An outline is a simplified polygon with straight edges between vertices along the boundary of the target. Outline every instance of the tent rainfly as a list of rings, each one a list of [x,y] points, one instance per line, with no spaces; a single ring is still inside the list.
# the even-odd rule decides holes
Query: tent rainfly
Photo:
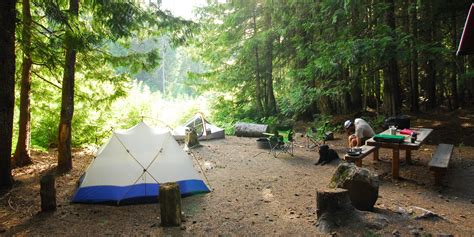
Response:
[[[463,32],[461,36],[461,38],[458,50],[457,49],[456,55],[463,55],[474,54],[474,3],[472,3],[468,14],[466,20]]]
[[[171,182],[178,182],[182,196],[186,196],[198,193],[206,193],[210,191],[193,167],[192,161],[175,140],[168,131],[158,131],[141,122],[135,126],[122,132],[116,131],[109,140],[100,150],[81,179],[80,185],[73,198],[72,202],[83,203],[115,202],[119,204],[123,202],[138,202],[148,200],[157,200],[160,183]]]
[[[209,123],[203,116],[203,115],[198,113],[185,123],[181,126],[178,127],[173,130],[173,135],[176,140],[184,140],[186,133],[186,128],[195,128],[198,136],[198,140],[205,140],[212,139],[225,138],[225,130]]]

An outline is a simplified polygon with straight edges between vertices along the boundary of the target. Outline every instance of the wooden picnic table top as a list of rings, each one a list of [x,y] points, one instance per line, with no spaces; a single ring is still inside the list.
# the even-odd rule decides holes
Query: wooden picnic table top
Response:
[[[375,146],[383,148],[401,149],[404,150],[417,150],[426,139],[431,133],[434,129],[426,128],[411,128],[409,129],[417,133],[417,139],[414,144],[410,140],[410,135],[400,134],[400,129],[397,129],[397,134],[395,135],[400,135],[405,137],[404,141],[401,143],[394,143],[375,141],[374,138],[370,138],[370,139],[366,141],[366,144],[370,146]],[[388,129],[379,134],[390,134],[390,129]]]

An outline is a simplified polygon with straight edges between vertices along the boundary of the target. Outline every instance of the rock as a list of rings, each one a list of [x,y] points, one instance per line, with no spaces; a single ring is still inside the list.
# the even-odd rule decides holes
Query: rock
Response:
[[[400,232],[398,230],[394,230],[393,232],[392,230],[392,235],[395,236],[400,236]]]
[[[6,232],[6,227],[0,224],[0,233],[2,233]]]
[[[447,234],[441,233],[443,234],[439,234],[435,235],[438,237],[453,237],[455,236],[451,234]]]
[[[354,207],[359,210],[368,211],[372,210],[377,200],[378,196],[379,184],[379,180],[378,176],[367,169],[358,167],[351,163],[346,163],[344,162],[339,165],[334,174],[331,180],[330,187],[333,188],[341,188],[349,190],[349,194],[351,202]]]
[[[420,236],[420,232],[416,229],[412,229],[411,231],[410,229],[410,234],[414,236]]]
[[[415,206],[411,206],[411,210],[412,208],[414,218],[418,220],[421,219],[426,219],[435,218],[446,219],[436,213],[431,211],[424,208],[419,207]]]

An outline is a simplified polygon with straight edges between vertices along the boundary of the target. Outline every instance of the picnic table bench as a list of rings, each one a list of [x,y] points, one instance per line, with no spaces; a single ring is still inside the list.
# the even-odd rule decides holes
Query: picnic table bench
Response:
[[[356,156],[347,154],[345,155],[344,159],[349,162],[353,162],[357,165],[355,166],[361,167],[362,165],[362,159],[364,158],[373,152],[374,152],[374,160],[377,156],[378,158],[378,148],[374,146],[363,145],[363,146],[359,147],[362,149],[360,154]]]
[[[439,144],[433,156],[431,161],[429,163],[430,170],[434,172],[435,182],[435,184],[440,185],[442,180],[442,179],[446,173],[452,153],[454,146],[451,144]]]

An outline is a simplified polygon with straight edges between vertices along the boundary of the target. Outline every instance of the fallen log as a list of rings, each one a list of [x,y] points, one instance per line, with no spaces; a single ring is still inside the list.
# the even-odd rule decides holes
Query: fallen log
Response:
[[[262,134],[268,132],[268,125],[262,124],[247,123],[241,122],[239,122],[235,124],[235,135],[241,137],[260,137],[265,136]]]

